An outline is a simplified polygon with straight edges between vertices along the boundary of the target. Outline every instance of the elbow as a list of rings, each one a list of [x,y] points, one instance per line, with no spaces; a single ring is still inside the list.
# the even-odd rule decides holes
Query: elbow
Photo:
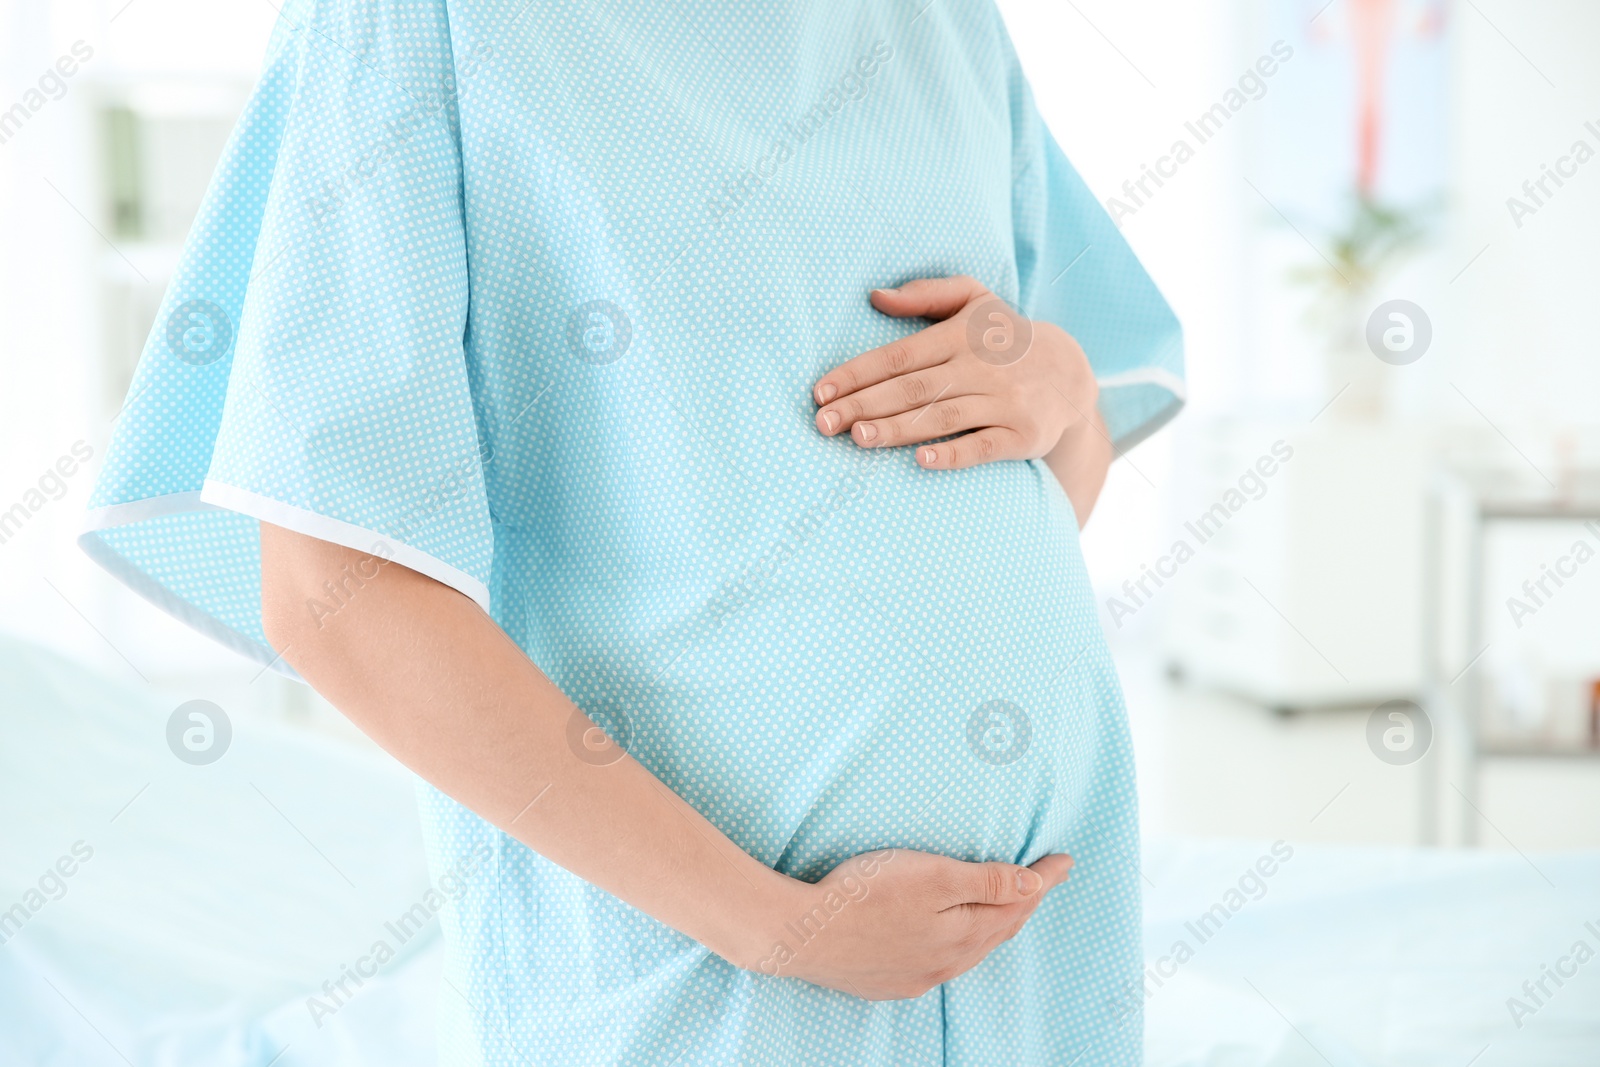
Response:
[[[309,632],[317,627],[307,607],[313,600],[304,595],[297,575],[279,561],[274,565],[263,552],[261,571],[260,599],[262,630],[273,650],[281,654],[290,647],[303,642]]]
[[[393,591],[394,580],[384,581],[384,593],[362,592],[372,589],[385,559],[262,522],[260,561],[260,606],[263,633],[274,650],[304,675],[306,667],[316,667],[312,661],[332,657],[340,660],[384,630],[384,606]],[[395,567],[397,573],[411,573]]]
[[[261,527],[260,580],[260,603],[262,630],[272,648],[298,669],[299,664],[287,654],[289,649],[307,650],[327,636],[324,632],[325,616],[331,613],[319,597],[320,578],[328,569],[327,558],[335,547],[299,534],[263,523]]]

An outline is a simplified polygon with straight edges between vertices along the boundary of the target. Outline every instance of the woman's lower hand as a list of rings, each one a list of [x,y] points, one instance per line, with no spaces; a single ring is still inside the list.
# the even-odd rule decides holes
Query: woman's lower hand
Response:
[[[918,465],[931,469],[957,469],[997,460],[1021,460],[1045,457],[1068,431],[1094,421],[1099,390],[1084,351],[1068,333],[1053,324],[1025,319],[975,279],[962,276],[914,280],[897,289],[873,290],[869,298],[876,310],[895,317],[920,317],[940,320],[915,334],[852,358],[824,375],[814,386],[817,428],[828,437],[847,432],[862,447],[902,446],[960,435],[915,449]]]
[[[815,884],[789,879],[768,910],[757,950],[741,965],[764,974],[799,978],[869,1000],[912,999],[976,966],[999,945],[1015,936],[1049,891],[1066,880],[1074,861],[1064,854],[1046,856],[1029,867],[999,862],[967,863],[932,854],[903,850],[887,850],[852,857]]]

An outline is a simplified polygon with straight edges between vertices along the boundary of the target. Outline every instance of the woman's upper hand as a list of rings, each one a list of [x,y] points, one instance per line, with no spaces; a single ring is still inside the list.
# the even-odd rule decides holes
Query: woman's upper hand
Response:
[[[814,386],[817,428],[828,437],[847,431],[863,447],[902,446],[960,434],[952,440],[916,448],[916,461],[926,469],[959,469],[997,460],[1044,458],[1070,430],[1094,420],[1099,390],[1084,351],[1070,335],[1052,323],[1028,320],[971,277],[917,279],[897,289],[872,290],[872,306],[894,317],[919,317],[940,320],[917,333],[852,358],[824,375]]]
[[[740,965],[767,975],[795,977],[870,1000],[911,999],[971,969],[1003,942],[1015,936],[1049,891],[1066,880],[1074,862],[1065,854],[1046,856],[1029,867],[999,862],[969,863],[931,854],[897,849],[863,854],[847,860],[814,885],[792,879],[771,905],[761,943]]]

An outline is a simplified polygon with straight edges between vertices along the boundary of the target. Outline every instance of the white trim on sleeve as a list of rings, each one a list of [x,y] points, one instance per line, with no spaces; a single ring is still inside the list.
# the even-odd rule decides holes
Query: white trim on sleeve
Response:
[[[200,491],[188,491],[91,509],[85,513],[77,542],[86,555],[134,593],[160,610],[227,648],[292,679],[304,681],[272,648],[240,632],[167,589],[111,546],[100,534],[105,530],[173,515],[215,510],[214,506],[202,501]]]
[[[253,517],[325,541],[390,559],[453,588],[472,599],[485,613],[489,613],[489,592],[485,584],[469,574],[429,554],[379,533],[218,481],[207,478],[198,497],[202,503]]]
[[[91,509],[85,513],[78,540],[79,547],[107,572],[157,608],[230,649],[294,680],[304,680],[268,645],[249,637],[175,594],[132,563],[99,535],[101,531],[173,515],[211,511],[228,511],[265,521],[306,535],[390,559],[453,588],[489,612],[489,590],[483,582],[425,552],[369,530],[208,478],[200,490],[175,493]]]
[[[1103,389],[1140,385],[1154,385],[1165,389],[1181,402],[1187,402],[1186,384],[1181,377],[1161,368],[1145,367],[1124,372],[1097,379],[1098,388]]]

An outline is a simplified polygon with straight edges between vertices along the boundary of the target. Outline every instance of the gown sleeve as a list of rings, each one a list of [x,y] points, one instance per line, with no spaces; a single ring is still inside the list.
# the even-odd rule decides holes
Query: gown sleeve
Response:
[[[492,536],[465,345],[468,281],[454,59],[443,0],[345,4],[324,0],[289,0],[274,31],[259,82],[225,150],[147,339],[89,505],[80,545],[112,574],[156,605],[230,647],[293,677],[268,645],[260,622],[258,519],[398,562],[452,586],[488,610]]]
[[[1014,194],[1013,205],[1019,287],[1019,310],[1031,319],[1054,322],[1076,338],[1088,357],[1100,389],[1099,406],[1116,449],[1123,452],[1156,431],[1178,413],[1185,400],[1182,334],[1179,322],[1109,216],[1063,154],[1039,114],[1021,72],[1013,65]]]

